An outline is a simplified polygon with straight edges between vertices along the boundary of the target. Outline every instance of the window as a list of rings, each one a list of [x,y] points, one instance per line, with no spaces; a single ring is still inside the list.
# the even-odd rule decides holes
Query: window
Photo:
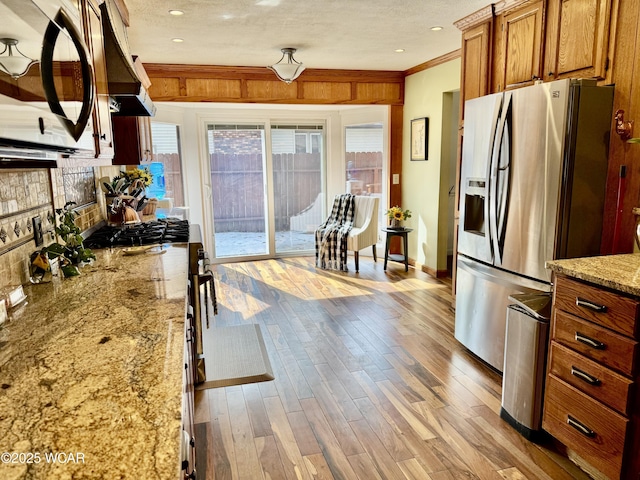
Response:
[[[148,190],[150,195],[169,200],[174,207],[182,207],[185,205],[184,201],[183,182],[181,168],[180,145],[180,138],[178,126],[174,124],[155,122],[151,122],[152,137],[153,137],[154,160],[150,165],[146,164],[154,174],[154,182]]]

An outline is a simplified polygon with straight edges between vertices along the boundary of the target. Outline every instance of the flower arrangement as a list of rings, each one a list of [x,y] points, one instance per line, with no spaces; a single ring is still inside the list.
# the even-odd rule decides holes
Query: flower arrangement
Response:
[[[153,176],[148,167],[127,170],[121,174],[121,177],[126,178],[129,182],[132,185],[145,188],[150,186],[152,184]]]
[[[403,221],[411,217],[411,211],[407,209],[408,210],[402,210],[402,208],[398,206],[394,206],[387,210],[386,214],[389,219],[399,221],[397,222]]]

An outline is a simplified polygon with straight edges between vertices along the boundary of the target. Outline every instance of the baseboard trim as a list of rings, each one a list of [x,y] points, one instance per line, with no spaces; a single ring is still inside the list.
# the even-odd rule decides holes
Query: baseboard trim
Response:
[[[414,259],[409,258],[408,263],[415,268],[419,268],[423,272],[435,278],[446,278],[450,276],[449,270],[437,270],[430,267],[426,265],[416,263]]]

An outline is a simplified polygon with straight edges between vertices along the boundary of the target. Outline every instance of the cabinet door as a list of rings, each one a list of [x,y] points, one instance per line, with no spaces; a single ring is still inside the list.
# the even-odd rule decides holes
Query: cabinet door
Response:
[[[545,66],[546,80],[573,77],[605,79],[608,66],[608,55],[609,41],[612,35],[611,28],[611,18],[612,6],[619,0],[549,0],[548,7],[549,15],[547,29],[547,49],[545,55]]]
[[[136,165],[140,164],[142,159],[139,133],[137,117],[125,116],[112,116],[114,143],[114,152],[113,165]]]
[[[147,163],[153,161],[152,154],[152,145],[151,122],[150,117],[137,117],[139,135],[140,143],[140,147],[141,163]]]
[[[464,106],[464,101],[482,96],[488,94],[489,76],[490,47],[491,22],[486,22],[464,32],[462,38],[462,85],[461,102]]]
[[[109,108],[109,97],[101,17],[99,7],[91,0],[82,0],[85,14],[87,40],[93,59],[96,93],[96,97],[93,115],[95,142],[95,158],[112,158],[114,154],[111,119]]]
[[[500,20],[501,40],[501,55],[502,81],[498,83],[498,91],[532,84],[535,80],[542,77],[542,39],[544,11],[543,1],[539,1],[503,15]]]
[[[138,165],[142,163],[148,163],[152,161],[152,147],[151,124],[150,117],[115,116],[112,118],[115,153],[113,160],[113,165]]]

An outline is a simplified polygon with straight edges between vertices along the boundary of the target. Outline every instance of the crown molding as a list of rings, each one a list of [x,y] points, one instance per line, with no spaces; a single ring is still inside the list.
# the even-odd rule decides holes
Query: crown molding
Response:
[[[423,63],[410,68],[404,71],[404,75],[408,76],[437,66],[451,61],[461,57],[461,48],[435,58]]]
[[[494,4],[490,4],[485,7],[453,23],[459,30],[463,31],[476,26],[482,23],[489,21],[493,18],[494,14]]]
[[[532,3],[531,0],[500,0],[494,4],[494,15],[498,15],[502,13],[519,7],[527,3]]]

